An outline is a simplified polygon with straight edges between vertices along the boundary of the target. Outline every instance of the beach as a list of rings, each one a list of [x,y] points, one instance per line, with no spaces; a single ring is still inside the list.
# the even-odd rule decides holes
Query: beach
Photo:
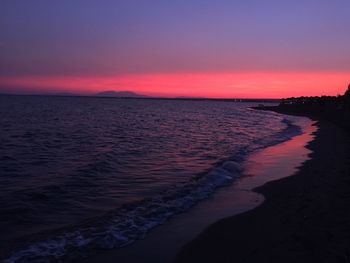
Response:
[[[196,237],[208,226],[219,220],[254,208],[263,201],[263,196],[250,190],[255,187],[275,178],[266,177],[264,182],[256,175],[258,185],[236,188],[245,176],[243,167],[246,160],[256,153],[272,148],[288,145],[306,134],[302,127],[312,127],[309,119],[250,109],[252,103],[234,103],[226,101],[136,100],[73,97],[2,96],[2,112],[1,119],[7,126],[2,135],[6,146],[1,153],[2,187],[0,202],[0,222],[1,236],[0,259],[7,262],[56,261],[67,262],[94,258],[98,262],[108,262],[103,257],[111,254],[111,263],[116,259],[120,262],[157,262],[172,262],[182,247]],[[290,165],[290,174],[270,173],[281,177],[291,175],[296,167],[307,158],[307,153],[300,154],[309,138],[301,143],[294,154],[302,158]],[[95,108],[94,113],[82,118],[81,112],[90,112],[91,107]],[[272,159],[281,157],[281,150],[271,154]],[[282,171],[288,170],[283,162]],[[285,155],[285,161],[293,159]]]
[[[348,207],[350,196],[349,157],[349,140],[344,131],[328,121],[320,120],[316,123],[319,128],[315,134],[315,139],[306,146],[312,151],[309,160],[305,162],[293,176],[270,182],[254,190],[264,195],[266,201],[258,207],[242,214],[220,220],[210,226],[196,238],[183,247],[182,251],[177,256],[176,262],[350,262],[350,250],[348,246],[350,242],[350,214]]]
[[[347,254],[346,247],[349,229],[347,203],[350,197],[348,190],[348,138],[340,128],[326,121],[319,120],[302,113],[292,115],[279,107],[257,107],[265,111],[254,110],[244,105],[221,103],[216,105],[224,113],[229,105],[232,113],[223,122],[238,135],[227,133],[225,141],[217,150],[222,150],[225,144],[230,150],[245,142],[244,147],[236,147],[236,154],[215,166],[192,183],[173,188],[144,203],[137,203],[118,214],[114,209],[102,217],[95,217],[83,224],[79,224],[34,236],[26,243],[15,243],[19,249],[14,253],[8,253],[5,246],[1,248],[6,262],[37,262],[40,258],[47,261],[96,263],[94,262],[160,262],[254,262],[258,261],[309,262],[319,261],[332,262],[346,261]],[[115,162],[111,159],[114,155],[112,150],[106,157],[101,152],[98,158],[109,161],[89,164],[100,169],[90,174],[92,182],[98,183],[94,176],[106,175],[106,170],[99,170]],[[52,201],[61,198],[67,185],[63,184],[58,196],[43,184],[41,197],[34,199],[24,199],[31,202],[42,203],[47,195]],[[161,182],[167,182],[166,178],[144,185],[145,190]],[[104,190],[111,186],[115,192],[119,184],[102,185]],[[224,125],[220,129],[212,125],[212,132],[225,131]],[[89,166],[81,171],[83,175],[92,170]],[[211,138],[210,133],[201,135],[205,139]],[[127,193],[131,192],[133,184],[129,184]],[[208,151],[216,149],[200,142],[207,147]],[[206,149],[200,148],[199,153],[204,154]],[[195,159],[191,158],[190,165],[195,164]],[[244,117],[245,122],[241,123],[240,115]],[[171,160],[163,160],[168,164],[172,164]],[[183,149],[183,144],[179,144],[178,149]],[[186,138],[190,136],[197,133],[190,132]],[[179,165],[187,164],[183,160]],[[10,251],[11,243],[7,242]],[[50,219],[44,216],[42,220]],[[67,102],[72,99],[63,99]],[[159,102],[164,107],[164,102]]]
[[[294,137],[290,140],[284,142],[261,150],[254,153],[244,162],[244,168],[243,177],[232,185],[219,190],[209,198],[199,203],[189,211],[178,215],[164,224],[154,229],[143,239],[123,248],[112,250],[102,251],[96,255],[82,261],[83,263],[106,262],[154,262],[173,262],[183,246],[184,246],[202,232],[210,225],[223,218],[226,218],[241,214],[257,207],[263,203],[265,198],[262,194],[253,191],[257,186],[261,186],[268,182],[293,175],[304,162],[310,158],[311,149],[304,148],[306,144],[314,139],[314,133],[318,128],[311,119],[302,118],[300,124],[303,128],[303,132],[299,135]]]
[[[95,263],[280,262],[350,262],[350,46],[349,21],[350,1],[70,1],[0,0],[0,234],[0,263]]]

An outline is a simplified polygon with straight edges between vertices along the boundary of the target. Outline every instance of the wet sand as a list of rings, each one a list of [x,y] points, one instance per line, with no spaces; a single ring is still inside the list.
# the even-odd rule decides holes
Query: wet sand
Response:
[[[178,254],[176,262],[317,262],[350,262],[350,187],[349,156],[349,139],[342,129],[326,121],[318,121],[319,130],[315,134],[316,138],[307,147],[313,152],[310,157],[293,176],[270,182],[254,190],[265,196],[265,202],[260,206],[247,212],[221,220],[211,225],[195,239],[183,247],[182,251]]]
[[[264,200],[264,196],[258,193],[252,191],[253,189],[266,183],[266,182],[282,178],[294,174],[299,166],[309,158],[310,150],[304,146],[314,138],[313,133],[317,128],[313,126],[311,121],[305,119],[303,134],[295,137],[291,140],[259,151],[250,156],[244,165],[244,177],[236,182],[231,186],[222,188],[208,199],[201,202],[187,212],[176,216],[163,225],[156,228],[149,233],[144,240],[140,240],[129,246],[119,249],[104,251],[88,259],[83,260],[84,263],[95,262],[173,262],[183,246],[201,233],[210,225],[221,219],[246,212],[260,205]]]

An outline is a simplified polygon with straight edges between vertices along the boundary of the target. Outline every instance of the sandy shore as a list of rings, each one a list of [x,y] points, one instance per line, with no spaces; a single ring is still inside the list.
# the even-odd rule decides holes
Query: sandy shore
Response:
[[[340,128],[326,121],[318,121],[319,129],[316,133],[316,139],[309,144],[308,148],[313,151],[311,157],[294,176],[271,182],[255,190],[263,194],[267,200],[260,206],[245,213],[221,220],[210,226],[194,240],[186,245],[177,257],[177,262],[334,262],[350,262],[350,198],[349,143],[348,137]]]
[[[175,216],[165,224],[158,227],[149,232],[145,239],[139,240],[127,247],[100,252],[82,261],[83,263],[108,262],[150,262],[154,263],[173,262],[183,246],[184,246],[200,234],[210,225],[223,218],[231,217],[235,215],[240,214],[255,208],[264,201],[264,196],[251,190],[270,181],[277,180],[294,174],[297,170],[305,161],[309,159],[310,150],[305,148],[305,145],[314,139],[313,132],[318,128],[313,126],[311,121],[305,118],[297,120],[304,132],[300,135],[296,136],[291,140],[261,150],[250,155],[243,165],[243,170],[244,176],[228,187],[224,187],[215,192],[211,197],[201,202],[187,212]]]

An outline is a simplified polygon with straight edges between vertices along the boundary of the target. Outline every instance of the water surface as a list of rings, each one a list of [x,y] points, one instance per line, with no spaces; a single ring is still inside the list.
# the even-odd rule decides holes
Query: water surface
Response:
[[[0,146],[0,229],[1,233],[0,242],[6,245],[1,253],[11,262],[20,262],[64,260],[67,255],[84,253],[88,250],[124,246],[144,236],[151,228],[164,222],[174,214],[186,211],[195,204],[207,197],[219,187],[229,184],[241,175],[241,165],[248,155],[257,150],[286,140],[300,133],[300,128],[294,124],[296,118],[269,112],[247,109],[250,104],[219,101],[157,100],[71,97],[20,96],[0,96],[0,125],[1,129]]]

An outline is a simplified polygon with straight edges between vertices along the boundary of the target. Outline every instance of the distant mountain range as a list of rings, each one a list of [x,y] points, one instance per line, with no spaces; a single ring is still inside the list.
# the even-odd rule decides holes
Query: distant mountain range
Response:
[[[103,91],[98,93],[94,95],[100,97],[117,97],[122,98],[137,98],[148,97],[146,96],[129,91]]]

